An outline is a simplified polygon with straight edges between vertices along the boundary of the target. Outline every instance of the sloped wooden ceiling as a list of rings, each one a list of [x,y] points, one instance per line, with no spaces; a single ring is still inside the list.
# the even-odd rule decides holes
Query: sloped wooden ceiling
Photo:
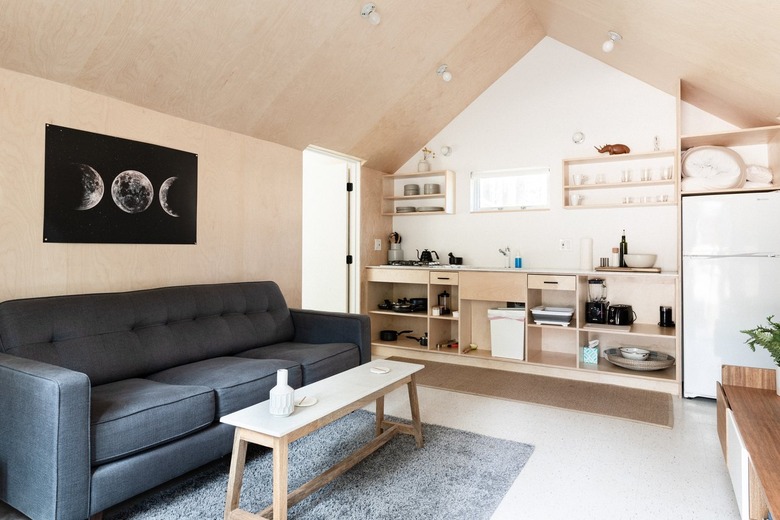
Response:
[[[684,79],[683,95],[695,104],[743,127],[777,123],[775,116],[780,115],[780,52],[780,2],[735,2],[728,0],[629,2],[615,0],[375,0],[382,22],[375,27],[359,16],[364,0],[68,0],[4,0],[0,12],[0,67],[60,82],[183,118],[301,149],[311,144],[364,158],[370,168],[394,172],[492,83],[547,35],[673,94],[677,92],[678,78]],[[625,38],[610,55],[603,54],[600,47],[610,28],[622,33]],[[445,84],[434,71],[445,62],[454,78]]]

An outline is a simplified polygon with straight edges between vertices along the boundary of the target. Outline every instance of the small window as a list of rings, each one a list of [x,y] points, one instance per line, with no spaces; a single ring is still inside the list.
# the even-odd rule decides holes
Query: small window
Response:
[[[502,170],[495,170],[475,172],[471,172],[471,212],[499,211],[516,211],[549,208],[549,167],[533,167]]]

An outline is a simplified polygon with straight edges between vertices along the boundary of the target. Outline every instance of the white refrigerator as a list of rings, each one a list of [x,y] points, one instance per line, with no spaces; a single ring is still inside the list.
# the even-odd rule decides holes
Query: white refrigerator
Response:
[[[721,378],[721,365],[728,364],[768,368],[776,367],[767,350],[758,347],[754,354],[745,343],[747,336],[739,331],[765,324],[769,315],[780,317],[780,191],[751,193],[687,196],[682,201],[682,305],[683,393],[685,397],[715,397],[716,384]]]

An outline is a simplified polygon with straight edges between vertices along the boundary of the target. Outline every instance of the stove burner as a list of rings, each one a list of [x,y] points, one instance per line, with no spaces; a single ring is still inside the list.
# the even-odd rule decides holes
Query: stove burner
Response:
[[[395,261],[390,261],[387,265],[396,266],[417,266],[421,267],[434,266],[442,265],[438,261],[434,261],[428,262],[429,261],[409,260],[397,260]]]

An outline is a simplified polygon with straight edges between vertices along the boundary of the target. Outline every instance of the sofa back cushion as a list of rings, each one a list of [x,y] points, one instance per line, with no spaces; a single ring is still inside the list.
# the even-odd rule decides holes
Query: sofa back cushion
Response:
[[[0,304],[0,351],[17,356],[33,359],[86,373],[94,386],[133,377],[139,377],[175,366],[217,356],[231,355],[252,348],[291,340],[295,334],[289,310],[277,284],[267,281],[169,287],[128,292],[48,297],[6,301]]]

